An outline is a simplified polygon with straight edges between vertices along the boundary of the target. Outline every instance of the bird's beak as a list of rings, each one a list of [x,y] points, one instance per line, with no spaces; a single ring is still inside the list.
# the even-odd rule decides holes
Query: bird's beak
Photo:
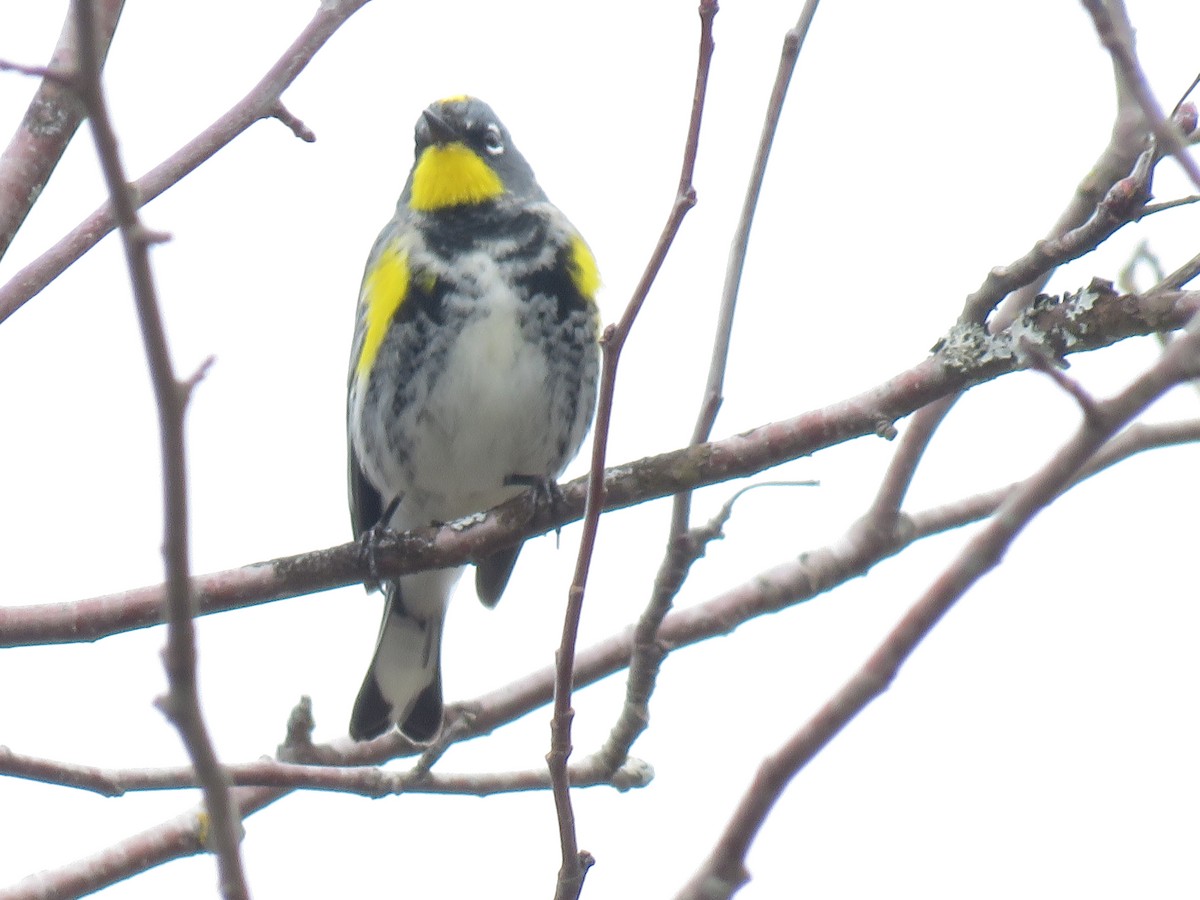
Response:
[[[461,138],[448,122],[431,109],[426,109],[422,114],[430,134],[432,144],[446,144],[461,140]]]

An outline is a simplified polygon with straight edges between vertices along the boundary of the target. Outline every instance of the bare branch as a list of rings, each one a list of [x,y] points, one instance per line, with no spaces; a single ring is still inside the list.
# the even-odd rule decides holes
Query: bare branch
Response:
[[[1020,486],[1014,485],[918,514],[899,522],[893,536],[866,532],[857,526],[828,546],[787,561],[706,602],[668,614],[660,631],[660,640],[671,651],[729,633],[749,620],[807,601],[852,578],[860,577],[876,564],[922,538],[978,520],[989,515]],[[0,900],[23,900],[80,896],[174,859],[201,851],[197,814],[191,811],[139,833],[92,856],[47,873],[41,873],[0,892]],[[547,667],[476,699],[447,708],[448,727],[464,740],[482,736],[551,701],[556,673],[554,667]],[[1162,425],[1134,425],[1109,442],[1073,481],[1073,485],[1132,455],[1153,448],[1200,441],[1200,419]],[[308,743],[304,756],[327,764],[372,765],[400,756],[420,754],[421,748],[406,741],[398,731],[374,741],[357,743],[345,738],[317,748]],[[577,654],[575,684],[587,685],[622,670],[628,663],[632,650],[632,633],[626,630]],[[286,789],[258,787],[234,790],[243,814],[248,816],[286,795]],[[30,770],[43,772],[62,763],[32,762],[0,751],[0,773],[37,778]],[[301,709],[301,723],[289,722],[289,741],[305,742],[311,713]]]
[[[1144,115],[1135,97],[1114,66],[1114,79],[1117,107],[1109,141],[1097,159],[1079,183],[1071,199],[1046,236],[1047,240],[1053,240],[1081,226],[1090,218],[1101,201],[1117,181],[1129,175],[1136,160],[1146,147],[1148,133]],[[1057,266],[1040,273],[1027,284],[1009,294],[992,317],[991,324],[994,331],[1006,328],[1017,315],[1029,305],[1044,288]]]
[[[271,116],[279,121],[289,128],[296,137],[311,144],[316,141],[316,135],[308,126],[288,110],[281,101],[276,101],[271,110]]]
[[[1085,465],[1121,428],[1167,390],[1200,374],[1200,318],[1197,314],[1185,334],[1176,340],[1157,363],[1111,400],[1096,404],[1093,415],[1085,417],[1077,433],[1037,472],[1006,497],[988,523],[900,621],[861,668],[779,751],[766,759],[713,850],[692,879],[677,896],[681,900],[716,900],[732,896],[748,878],[744,860],[753,840],[791,779],[873,700],[887,689],[903,664],[946,613],[974,583],[998,564],[1007,548],[1030,521],[1075,480]]]
[[[1200,275],[1200,253],[1193,257],[1163,279],[1145,295],[1149,298],[1173,290],[1178,290]]]
[[[1117,110],[1108,145],[1080,183],[1063,213],[1051,228],[1046,239],[1036,244],[1023,259],[989,274],[982,287],[967,299],[961,321],[979,320],[999,304],[989,326],[994,333],[1007,329],[1022,312],[1027,310],[1058,266],[1077,252],[1064,245],[1064,237],[1090,221],[1099,223],[1098,210],[1117,182],[1129,174],[1136,160],[1142,155],[1146,143],[1144,115],[1120,76],[1116,77]],[[891,529],[927,447],[958,398],[950,396],[916,412],[908,426],[863,523],[864,527]],[[1151,214],[1151,206],[1128,213],[1132,222]],[[1046,247],[1056,248],[1059,259],[1043,257]],[[1095,236],[1096,245],[1105,238]]]
[[[1181,207],[1192,205],[1200,201],[1200,195],[1194,195],[1196,194],[1178,198],[1172,200],[1148,204],[1142,209],[1135,221],[1140,221],[1148,216]]]
[[[876,432],[880,422],[892,422],[931,402],[1023,368],[1012,345],[1012,333],[989,335],[980,328],[955,329],[934,356],[856,396],[727,438],[617,466],[604,473],[604,510],[613,510],[731,478],[754,475],[774,466]],[[588,480],[578,479],[562,487],[561,503],[531,511],[526,498],[517,498],[480,517],[381,538],[375,554],[378,573],[390,578],[425,569],[451,566],[487,555],[524,538],[546,533],[581,518]],[[1143,295],[1118,296],[1100,286],[1099,293],[1080,293],[1056,303],[1049,300],[1021,320],[1020,335],[1041,334],[1046,345],[1067,354],[1108,346],[1127,337],[1177,328],[1200,308],[1200,291],[1184,292],[1155,288]],[[193,578],[192,586],[198,614],[215,613],[360,582],[370,576],[357,541]],[[0,647],[92,641],[114,634],[162,623],[163,587],[151,586],[78,601],[24,606],[0,606]]]
[[[554,708],[551,726],[551,745],[547,760],[551,775],[560,835],[562,862],[556,886],[555,900],[579,897],[586,871],[595,860],[578,848],[566,769],[571,750],[571,698],[576,640],[590,565],[606,493],[604,471],[617,368],[621,351],[687,212],[696,202],[693,180],[709,73],[714,46],[712,28],[717,9],[716,0],[699,0],[700,36],[694,92],[677,194],[666,223],[643,274],[618,323],[606,330],[603,340],[603,361],[580,547],[574,576],[568,595],[562,638],[556,657]]]
[[[1200,420],[1186,420],[1177,422],[1152,424],[1134,424],[1108,442],[1091,460],[1071,483],[1072,487],[1132,456],[1150,450],[1200,441]],[[912,540],[916,540],[975,522],[992,514],[1006,498],[1020,487],[1019,482],[930,509],[909,514],[907,518]]]
[[[6,60],[0,60],[0,72],[12,72],[42,78],[64,87],[70,87],[70,77],[62,72],[53,70],[49,67],[28,65]]]
[[[1120,77],[1134,95],[1160,147],[1175,158],[1196,188],[1200,191],[1200,167],[1189,153],[1186,142],[1187,134],[1181,132],[1176,123],[1165,115],[1149,85],[1136,53],[1132,28],[1123,0],[1082,0],[1083,5],[1090,15],[1101,42],[1111,55]]]
[[[702,405],[691,443],[698,444],[708,439],[722,400],[724,379],[738,295],[753,222],[772,147],[797,61],[818,6],[819,0],[807,0],[795,25],[785,33],[780,61],[776,72],[748,185],[730,249],[717,319],[712,356]],[[681,534],[686,525],[686,521],[676,531]]]
[[[959,321],[963,324],[979,324],[984,322],[991,310],[1013,291],[1032,284],[1058,267],[1093,250],[1124,226],[1138,218],[1151,197],[1151,184],[1153,172],[1158,158],[1151,147],[1140,153],[1132,174],[1115,182],[1084,223],[1062,234],[1039,241],[1023,256],[1009,265],[993,269],[978,290],[968,297]],[[993,330],[1006,329],[1011,322],[1006,318],[993,324]]]
[[[649,703],[665,653],[656,640],[657,631],[685,580],[692,565],[703,551],[704,541],[692,540],[688,533],[691,499],[691,491],[675,494],[664,558],[656,575],[650,599],[636,626],[634,653],[627,682],[626,699],[618,719],[597,755],[615,770],[622,763],[635,741],[648,725]],[[708,439],[723,399],[723,386],[739,289],[753,220],[782,108],[803,43],[816,11],[818,0],[807,1],[796,24],[785,33],[783,47],[739,220],[730,249],[718,315],[709,372],[690,446],[697,446]]]
[[[184,413],[190,386],[175,379],[149,260],[149,245],[158,239],[139,222],[136,199],[125,177],[100,78],[100,58],[92,6],[87,0],[73,0],[79,52],[79,67],[75,88],[88,113],[115,220],[119,226],[158,409],[163,471],[164,551],[168,628],[165,661],[170,691],[162,707],[179,730],[203,790],[213,848],[217,856],[222,894],[229,900],[246,900],[249,896],[240,856],[241,824],[226,775],[219,762],[200,709],[196,676],[196,651],[191,602],[188,551]]]
[[[254,88],[232,108],[174,154],[131,185],[139,206],[149,202],[185,177],[260,119],[275,116],[280,96],[334,32],[370,0],[328,0],[319,4],[313,19]],[[94,212],[61,240],[16,274],[0,291],[0,322],[5,320],[113,230],[116,223],[110,206],[106,204]]]
[[[1096,400],[1080,383],[1063,372],[1057,361],[1052,358],[1041,348],[1023,339],[1019,344],[1022,353],[1027,355],[1032,368],[1048,376],[1052,380],[1077,403],[1085,417],[1090,417],[1096,414]]]
[[[366,766],[301,764],[264,759],[226,766],[226,774],[233,785],[340,792],[374,798],[405,794],[447,794],[483,797],[496,794],[548,790],[551,782],[547,768],[497,773],[435,773],[420,767],[404,772]],[[23,756],[0,746],[0,771],[10,776],[89,791],[113,798],[131,792],[189,789],[201,787],[192,767],[112,769]],[[569,766],[568,775],[572,788],[606,786],[622,790],[645,787],[653,780],[653,769],[644,763],[633,759],[615,773],[604,772],[592,759]]]
[[[904,500],[918,466],[935,432],[959,398],[959,394],[952,394],[916,411],[905,429],[871,506],[865,517],[865,526],[889,531],[894,528]]]
[[[72,900],[103,889],[168,861],[194,855],[204,850],[201,840],[202,816],[197,810],[191,810],[136,834],[98,853],[77,859],[57,869],[36,873],[6,888],[0,888],[0,900]],[[246,789],[258,796],[265,796],[268,789]]]
[[[1085,252],[1090,240],[1098,244],[1106,238],[1098,235],[1083,240],[1081,248],[1069,249],[1067,235],[1081,236],[1086,224],[1100,225],[1100,213],[1118,182],[1129,174],[1136,161],[1149,159],[1145,151],[1146,135],[1145,117],[1130,87],[1114,66],[1117,108],[1109,142],[1080,184],[1062,214],[1051,228],[1045,241],[1038,244],[1019,262],[990,274],[980,289],[966,301],[962,322],[985,314],[987,309],[997,307],[989,325],[994,333],[1008,328],[1034,301],[1055,270],[1068,259]],[[865,527],[893,527],[888,519],[898,515],[910,483],[934,433],[951,409],[956,398],[951,397],[916,412],[882,482],[864,523]],[[1176,204],[1146,204],[1127,213],[1132,222]],[[1049,260],[1036,258],[1047,247],[1057,248]],[[1006,281],[1004,275],[1016,277]]]
[[[0,161],[0,259],[4,256],[32,207],[37,200],[82,120],[86,111],[68,84],[78,68],[78,44],[73,16],[69,11],[50,61],[44,69],[4,63],[0,66],[44,78]],[[99,64],[102,69],[124,4],[124,0],[98,0],[93,3],[96,14],[96,41]]]

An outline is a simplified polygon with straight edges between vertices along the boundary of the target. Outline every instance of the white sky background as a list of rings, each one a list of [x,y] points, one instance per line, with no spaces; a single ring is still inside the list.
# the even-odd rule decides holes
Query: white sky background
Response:
[[[148,225],[175,235],[152,255],[175,361],[182,372],[217,357],[188,414],[194,570],[200,573],[340,543],[350,538],[344,491],[344,383],[353,312],[363,261],[411,166],[412,123],[432,98],[469,91],[493,104],[550,194],[588,237],[605,275],[605,320],[617,318],[647,258],[673,198],[692,87],[698,28],[694,3],[406,4],[375,0],[332,39],[283,100],[319,137],[307,146],[277,122],[262,122],[143,212]],[[891,689],[795,779],[754,847],[745,897],[1192,896],[1196,889],[1198,775],[1195,514],[1200,502],[1192,447],[1148,454],[1082,486],[1041,518],[922,646]],[[1111,66],[1077,1],[983,4],[825,0],[799,62],[756,221],[717,437],[826,404],[876,384],[921,360],[992,266],[1012,260],[1048,229],[1107,140],[1113,109]],[[110,237],[0,328],[0,541],[5,605],[71,600],[161,580],[158,448],[153,404],[118,241]],[[575,794],[581,846],[596,854],[585,897],[670,897],[706,855],[758,765],[846,679],[971,534],[969,529],[921,545],[833,593],[668,658],[649,729],[633,750],[658,771],[650,788],[623,795],[597,788]],[[364,799],[306,792],[248,819],[244,853],[254,895],[549,896],[559,861],[551,796]],[[625,351],[609,458],[614,464],[678,447],[690,433],[701,391],[726,253],[784,34],[802,3],[727,1],[721,11],[692,211]],[[272,752],[299,695],[313,696],[320,741],[342,735],[376,634],[380,600],[350,588],[200,620],[203,705],[224,760],[241,762]],[[135,177],[158,163],[243,95],[310,19],[312,3],[152,4],[129,0],[105,75],[125,162]],[[184,761],[177,734],[151,704],[164,687],[158,628],[87,644],[0,652],[0,743],[25,753],[113,767]],[[761,489],[742,499],[722,541],[697,566],[678,603],[695,604],[775,563],[833,540],[868,504],[893,445],[864,438],[762,476],[821,479],[820,489]],[[910,496],[913,510],[1026,476],[1076,427],[1076,406],[1045,377],[1026,374],[970,392],[938,434]],[[530,543],[500,608],[487,613],[464,588],[450,613],[444,659],[447,699],[471,698],[553,660],[579,527]],[[114,799],[0,779],[0,886],[70,861],[192,806],[194,791]],[[670,506],[666,500],[604,518],[579,646],[619,630],[639,615],[660,557]],[[0,269],[4,281],[93,210],[104,197],[89,133],[81,131]],[[1129,0],[1143,63],[1168,108],[1199,69],[1200,4]],[[1172,268],[1196,252],[1200,213],[1186,209],[1154,217],[1054,278],[1055,291],[1113,276],[1142,235]],[[548,747],[548,709],[446,755],[445,771],[538,767]],[[44,64],[67,5],[2,2],[0,58]],[[200,856],[168,865],[103,893],[111,898],[215,897],[215,864]],[[1098,395],[1116,390],[1155,358],[1155,344],[1143,339],[1075,361],[1072,373]],[[576,695],[576,753],[595,749],[617,715],[625,679],[619,676]],[[8,140],[37,82],[0,74],[0,138]],[[698,493],[695,518],[707,519],[735,488],[726,484]],[[1151,415],[1195,416],[1200,399],[1183,390]],[[1161,200],[1188,192],[1169,161],[1155,186]]]

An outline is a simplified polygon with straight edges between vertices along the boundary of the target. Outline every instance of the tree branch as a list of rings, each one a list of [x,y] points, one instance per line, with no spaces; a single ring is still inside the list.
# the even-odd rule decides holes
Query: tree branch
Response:
[[[866,532],[857,526],[825,547],[799,555],[704,603],[671,612],[664,621],[659,637],[667,649],[674,650],[729,633],[745,622],[807,601],[869,571],[874,565],[924,537],[978,520],[990,514],[1020,486],[1014,485],[923,512],[899,522],[893,535]],[[99,889],[166,862],[201,851],[197,813],[191,811],[145,830],[91,856],[50,872],[40,873],[0,892],[0,900],[36,900],[76,897]],[[462,741],[482,736],[551,701],[556,669],[546,667],[472,701],[448,706],[448,726]],[[1157,447],[1200,441],[1200,419],[1162,425],[1134,425],[1112,440],[1073,481],[1073,485],[1137,453]],[[396,732],[363,744],[344,738],[306,751],[309,757],[327,764],[374,765],[399,756],[413,756],[423,751]],[[626,668],[633,648],[632,630],[627,630],[578,653],[574,681],[579,685],[590,684]],[[0,773],[45,780],[65,765],[0,751]],[[288,794],[287,788],[247,787],[234,790],[243,816],[252,814]],[[95,778],[83,772],[79,778]]]
[[[548,768],[494,773],[446,773],[417,768],[404,772],[366,766],[303,764],[267,759],[225,766],[226,775],[232,785],[327,791],[358,795],[375,799],[402,794],[437,794],[485,797],[496,794],[548,790],[551,786]],[[107,768],[29,757],[0,746],[0,770],[6,775],[93,792],[108,797],[120,797],[130,792],[193,789],[201,786],[192,767]],[[592,759],[568,766],[568,780],[573,788],[607,786],[623,791],[647,786],[653,779],[653,769],[644,763],[633,759],[614,773],[604,771]]]
[[[791,779],[873,700],[887,689],[903,664],[946,613],[974,583],[999,563],[1007,549],[1029,522],[1075,480],[1091,458],[1126,424],[1167,390],[1200,374],[1200,318],[1198,314],[1188,326],[1189,330],[1167,349],[1160,360],[1111,400],[1095,404],[1090,415],[1085,416],[1076,434],[1036,473],[1007,495],[987,524],[900,621],[861,668],[779,751],[766,759],[713,850],[692,879],[677,896],[678,900],[717,900],[730,897],[750,878],[744,864],[750,845]]]
[[[1186,138],[1174,121],[1166,116],[1153,93],[1138,60],[1134,44],[1133,31],[1123,0],[1082,0],[1083,5],[1091,17],[1099,39],[1113,59],[1118,75],[1136,99],[1160,147],[1175,158],[1195,187],[1200,191],[1200,168],[1188,151]]]
[[[561,643],[556,655],[556,673],[550,750],[547,754],[559,827],[562,861],[556,885],[555,900],[568,900],[579,897],[586,871],[595,862],[591,855],[578,849],[566,767],[571,752],[572,694],[575,648],[586,585],[606,493],[605,462],[617,370],[621,351],[687,212],[696,204],[693,182],[705,98],[714,45],[712,30],[718,7],[716,0],[699,0],[700,35],[693,99],[676,197],[663,230],[621,319],[606,331],[603,340],[603,361],[580,547],[575,572],[568,596]]]
[[[254,88],[232,108],[174,154],[130,186],[139,206],[144,205],[184,178],[260,119],[276,116],[281,95],[333,33],[370,0],[328,0],[319,4],[313,19]],[[0,323],[5,320],[113,230],[116,223],[111,207],[106,204],[95,211],[62,239],[15,275],[0,290]]]
[[[1109,141],[1095,162],[1078,184],[1071,199],[1046,236],[1046,240],[1054,240],[1084,224],[1117,181],[1129,175],[1138,157],[1145,150],[1148,134],[1145,117],[1136,99],[1114,66],[1113,74],[1117,106]],[[1009,294],[998,307],[991,320],[993,330],[1005,329],[1033,300],[1045,287],[1056,268],[1044,271],[1027,284]]]
[[[1127,224],[1138,219],[1151,197],[1152,176],[1159,158],[1153,148],[1146,148],[1139,156],[1131,174],[1115,182],[1095,206],[1087,220],[1073,229],[1037,242],[1027,253],[1011,264],[993,269],[978,290],[968,297],[959,320],[961,324],[982,324],[992,310],[1012,292],[1038,281],[1065,263],[1089,253]],[[1010,322],[994,323],[995,330],[1009,327]]]
[[[0,259],[4,256],[32,207],[37,200],[85,115],[85,109],[69,86],[68,81],[78,68],[79,51],[73,14],[69,10],[42,81],[21,122],[0,159]],[[99,64],[102,69],[124,4],[124,0],[96,0],[96,46]]]
[[[88,0],[73,0],[79,52],[79,69],[74,87],[87,110],[112,209],[120,231],[158,409],[163,475],[165,589],[168,627],[164,659],[170,691],[161,705],[180,733],[203,790],[212,846],[217,857],[222,895],[229,900],[249,900],[240,854],[241,822],[228,782],[218,759],[200,709],[196,675],[196,650],[189,576],[184,416],[191,386],[175,378],[149,260],[149,245],[157,239],[140,222],[134,197],[126,178],[100,80],[100,57],[92,5]]]
[[[703,552],[707,539],[689,533],[691,494],[690,490],[674,495],[664,558],[655,577],[651,597],[636,626],[634,648],[627,679],[626,698],[618,718],[603,746],[595,754],[614,770],[622,765],[638,736],[648,727],[649,703],[665,653],[657,640],[657,632],[694,563]],[[717,320],[709,372],[689,447],[698,445],[709,439],[723,398],[723,386],[739,289],[753,221],[782,108],[800,52],[820,0],[808,0],[794,26],[785,33],[783,46],[738,224],[730,249]]]
[[[982,328],[954,328],[933,356],[862,393],[830,405],[719,440],[616,466],[604,473],[604,510],[614,510],[731,478],[753,475],[779,464],[870,434],[938,399],[1029,366],[1016,355],[1012,330],[989,336]],[[1036,336],[1058,356],[1112,345],[1124,338],[1180,328],[1200,307],[1200,291],[1152,290],[1141,295],[1118,295],[1099,281],[1092,289],[1059,299],[1048,298],[1014,325],[1019,336]],[[451,566],[490,554],[517,541],[554,530],[581,517],[587,480],[579,479],[563,486],[560,504],[530,511],[527,497],[515,498],[482,517],[380,538],[375,557],[378,573],[389,578],[425,569]],[[198,614],[210,614],[360,582],[371,577],[357,541],[337,546],[196,577],[191,582]],[[161,623],[162,586],[150,586],[109,595],[62,603],[0,607],[0,647],[88,641]],[[1192,271],[1187,265],[1167,281]]]

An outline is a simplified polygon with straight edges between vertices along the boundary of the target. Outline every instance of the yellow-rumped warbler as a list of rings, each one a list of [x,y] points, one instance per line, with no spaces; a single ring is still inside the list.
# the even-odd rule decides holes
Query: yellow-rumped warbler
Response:
[[[399,532],[480,512],[559,475],[579,448],[592,418],[599,367],[597,292],[600,278],[590,249],[564,215],[546,199],[531,169],[488,104],[462,95],[434,102],[420,117],[415,128],[415,162],[392,219],[381,232],[368,258],[359,300],[349,376],[347,411],[350,508],[355,535],[361,536],[378,524]],[[373,660],[353,708],[349,733],[357,740],[373,739],[396,723],[409,738],[426,742],[437,735],[443,718],[439,644],[448,598],[463,568],[412,574],[384,584],[386,606]],[[521,550],[519,545],[477,562],[476,591],[486,607],[496,605]]]

